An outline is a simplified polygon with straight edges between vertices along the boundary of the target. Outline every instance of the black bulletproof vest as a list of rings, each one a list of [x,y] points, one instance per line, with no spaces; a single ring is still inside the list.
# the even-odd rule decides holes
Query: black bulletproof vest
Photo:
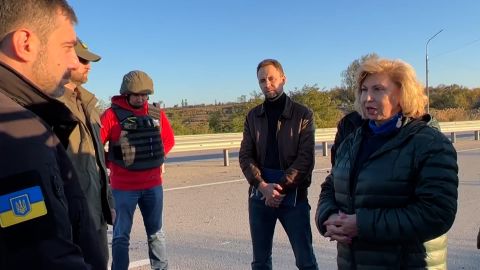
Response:
[[[156,120],[149,116],[136,116],[130,111],[113,104],[112,108],[116,115],[122,128],[118,142],[109,142],[109,160],[124,168],[131,170],[144,170],[159,167],[164,163],[165,155],[163,143],[160,136],[161,126]]]

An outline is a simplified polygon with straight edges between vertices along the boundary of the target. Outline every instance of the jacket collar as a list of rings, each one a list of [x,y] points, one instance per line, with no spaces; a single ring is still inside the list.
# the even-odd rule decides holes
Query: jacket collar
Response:
[[[93,105],[94,108],[95,107],[98,101],[98,100],[93,93],[90,92],[86,89],[81,86],[77,86],[76,90],[78,91],[80,100],[85,106],[87,108],[91,109]]]
[[[286,97],[285,106],[281,116],[286,119],[291,119],[292,117],[293,111],[293,107],[294,101],[292,101],[290,97],[284,93],[283,94],[287,96]],[[265,102],[266,102],[265,100],[262,104],[257,107],[256,114],[257,117],[261,117],[265,116]]]
[[[18,73],[12,68],[6,64],[0,61],[0,91],[6,95],[20,105],[24,107],[33,104],[43,103],[48,102],[49,98],[38,89],[32,82],[22,75]]]
[[[420,130],[428,126],[437,129],[438,123],[436,120],[429,115],[425,115],[420,118],[416,119],[407,117],[403,117],[402,122],[402,126],[397,134],[387,142],[379,149],[371,155],[371,159],[372,158],[392,149],[397,147],[402,144],[406,141],[412,136],[416,134]],[[356,130],[355,136],[364,136],[366,131],[365,129],[368,128],[368,123],[367,121],[362,124],[362,127]],[[354,151],[358,151],[361,140],[357,140],[353,140],[358,143],[352,148],[357,149]]]
[[[48,96],[43,93],[29,80],[4,63],[0,62],[0,91],[21,106],[31,111],[43,120],[47,125],[51,127],[64,146],[68,145],[68,137],[77,123],[76,119],[67,107],[63,103]]]

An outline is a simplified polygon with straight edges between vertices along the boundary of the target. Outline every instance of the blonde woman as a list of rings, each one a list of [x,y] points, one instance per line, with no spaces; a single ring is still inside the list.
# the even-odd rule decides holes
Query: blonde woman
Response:
[[[333,241],[337,241],[337,263],[339,269],[447,269],[446,254],[447,244],[445,234],[453,224],[457,208],[458,169],[455,150],[449,140],[437,129],[433,128],[431,118],[424,110],[427,99],[412,67],[403,61],[374,58],[362,63],[359,70],[355,102],[358,113],[367,121],[339,145],[331,175],[323,182],[316,218],[317,225],[321,234]]]

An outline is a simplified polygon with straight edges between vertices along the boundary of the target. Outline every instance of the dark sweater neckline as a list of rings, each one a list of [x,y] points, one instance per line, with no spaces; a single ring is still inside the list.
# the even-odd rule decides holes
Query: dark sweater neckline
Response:
[[[281,96],[274,100],[270,100],[266,99],[265,102],[265,109],[269,111],[272,110],[279,110],[283,111],[286,101],[286,94],[282,92]]]

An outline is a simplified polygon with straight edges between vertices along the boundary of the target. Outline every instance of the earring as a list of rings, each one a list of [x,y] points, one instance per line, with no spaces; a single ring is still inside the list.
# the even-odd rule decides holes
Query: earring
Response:
[[[396,124],[396,128],[400,128],[402,124],[402,117],[399,117]]]

